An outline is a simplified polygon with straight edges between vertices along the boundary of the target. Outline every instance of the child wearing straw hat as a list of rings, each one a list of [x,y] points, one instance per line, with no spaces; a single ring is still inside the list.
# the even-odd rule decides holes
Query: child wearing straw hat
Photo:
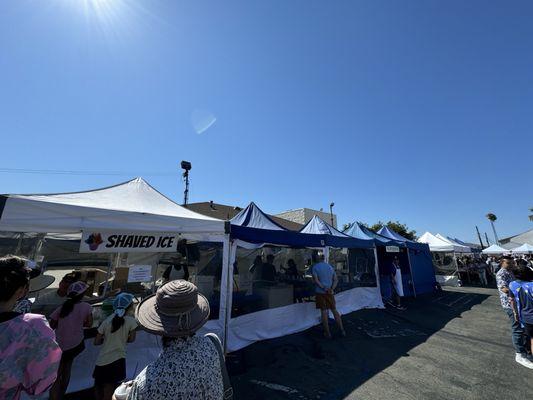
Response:
[[[127,293],[121,293],[114,299],[113,304],[114,313],[101,323],[98,329],[98,333],[94,340],[95,345],[103,345],[98,356],[93,374],[95,382],[95,398],[98,400],[111,400],[116,387],[126,378],[126,344],[134,342],[136,337],[136,333],[137,323],[134,317],[127,315],[133,305],[134,295]]]

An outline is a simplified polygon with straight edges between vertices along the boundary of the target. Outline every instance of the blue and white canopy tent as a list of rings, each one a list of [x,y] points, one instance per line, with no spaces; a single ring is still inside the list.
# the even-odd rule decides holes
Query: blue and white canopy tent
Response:
[[[304,249],[321,249],[327,253],[327,247],[372,249],[374,245],[372,241],[359,239],[331,231],[323,230],[324,226],[316,221],[304,232],[290,231],[280,226],[254,204],[249,205],[231,220],[231,231],[230,235],[231,247],[227,265],[228,273],[223,275],[229,280],[226,285],[228,310],[234,310],[233,303],[239,300],[233,290],[237,282],[235,271],[235,261],[240,261],[237,265],[239,273],[238,280],[242,283],[248,269],[241,264],[242,257],[238,258],[238,251],[241,255],[246,251],[264,249],[261,251],[280,254],[283,247],[287,251],[307,251]],[[252,284],[251,293],[245,294],[252,302],[259,291],[262,299],[256,301],[271,302],[267,308],[234,316],[227,314],[226,346],[229,351],[234,351],[260,340],[282,336],[305,330],[319,323],[319,314],[312,302],[293,302],[290,294],[290,300],[280,304],[279,298],[287,298],[287,293],[293,293],[300,284],[309,284],[311,278],[307,277],[307,282],[275,283],[269,286]],[[336,295],[338,312],[347,313],[363,308],[374,308],[383,307],[378,287],[355,287]]]
[[[407,239],[384,225],[377,233],[381,235],[396,241],[404,245],[407,249],[408,260],[409,262],[413,284],[414,294],[430,293],[434,290],[436,281],[435,272],[432,260],[430,249],[428,245],[424,243],[420,243]]]
[[[299,231],[305,233],[316,235],[325,235],[329,236],[328,245],[325,249],[326,257],[329,263],[341,270],[344,266],[348,268],[346,275],[348,282],[339,281],[339,286],[346,284],[350,286],[358,285],[368,287],[379,286],[379,274],[376,249],[373,238],[356,238],[339,231],[316,215]],[[347,239],[351,242],[347,244]]]

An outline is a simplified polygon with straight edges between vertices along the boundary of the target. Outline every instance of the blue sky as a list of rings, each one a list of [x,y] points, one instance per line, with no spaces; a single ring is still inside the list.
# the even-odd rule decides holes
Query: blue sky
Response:
[[[191,200],[244,205],[253,199],[268,213],[303,207],[326,209],[333,200],[340,222],[400,219],[421,234],[427,230],[473,241],[475,224],[491,235],[484,215],[490,211],[497,213],[500,237],[531,229],[527,216],[533,201],[531,152],[533,139],[533,4],[529,1],[307,1],[241,1],[5,0],[0,3],[0,129],[3,147],[0,168],[90,171],[124,171],[123,175],[57,175],[0,173],[0,192],[46,192],[79,190],[109,185],[141,174],[158,189],[180,201],[182,193],[178,164],[183,158],[192,161]]]

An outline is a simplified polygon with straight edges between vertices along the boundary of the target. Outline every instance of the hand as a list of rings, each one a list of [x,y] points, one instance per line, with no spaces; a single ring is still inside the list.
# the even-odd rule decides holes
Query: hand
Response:
[[[326,293],[329,294],[333,294],[333,290],[331,288],[327,288],[329,289],[326,289]]]

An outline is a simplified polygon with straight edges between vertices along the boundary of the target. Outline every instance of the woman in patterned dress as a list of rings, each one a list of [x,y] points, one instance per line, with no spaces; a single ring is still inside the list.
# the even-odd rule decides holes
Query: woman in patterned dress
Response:
[[[48,324],[44,316],[30,313],[23,314],[13,310],[17,301],[26,296],[29,286],[30,270],[26,266],[26,260],[15,256],[7,256],[0,259],[0,399],[13,399],[18,400],[23,393],[30,395],[38,395],[47,391],[56,379],[61,355],[61,351],[55,340],[55,334]]]
[[[136,312],[137,321],[143,329],[153,334],[162,336],[163,350],[158,359],[149,365],[136,377],[131,386],[131,390],[127,398],[129,400],[222,400],[224,388],[219,354],[212,340],[207,337],[194,335],[208,320],[210,310],[207,299],[199,293],[195,285],[183,280],[173,280],[160,287],[156,294],[144,300],[139,306]]]

